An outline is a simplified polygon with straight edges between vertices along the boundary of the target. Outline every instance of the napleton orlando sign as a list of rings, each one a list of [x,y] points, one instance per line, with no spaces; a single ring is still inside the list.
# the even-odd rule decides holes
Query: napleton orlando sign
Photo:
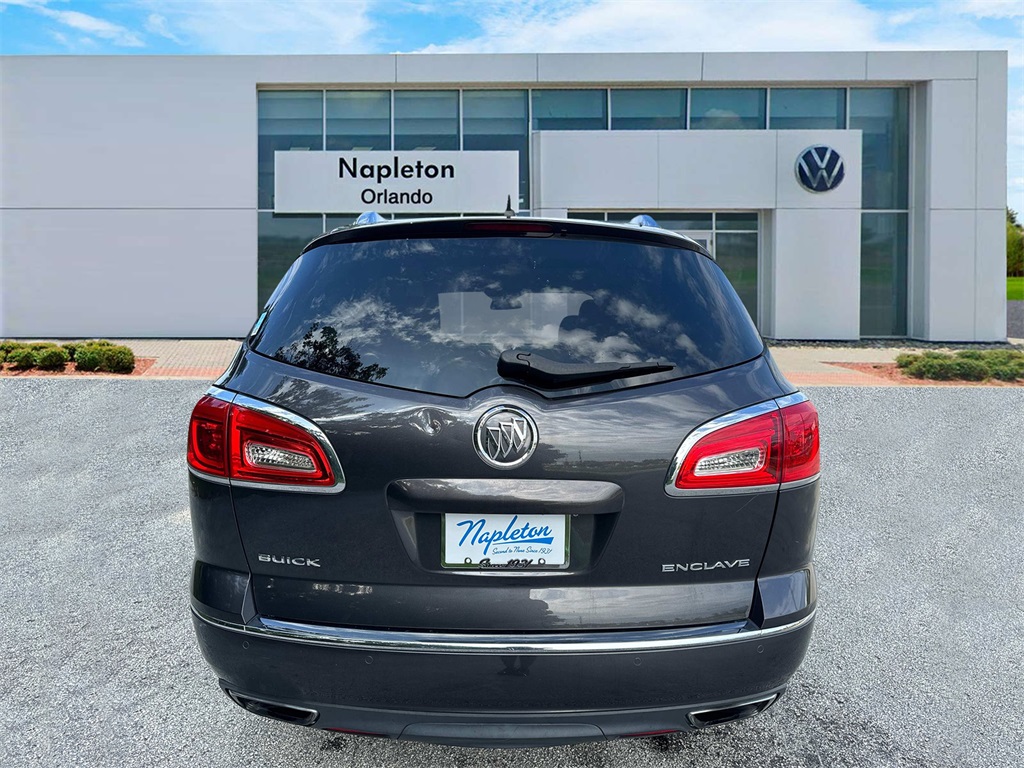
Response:
[[[371,209],[389,213],[500,213],[505,209],[509,196],[516,202],[519,192],[519,160],[517,151],[414,151],[410,152],[356,151],[340,152],[314,151],[277,151],[275,155],[275,213],[356,213]]]

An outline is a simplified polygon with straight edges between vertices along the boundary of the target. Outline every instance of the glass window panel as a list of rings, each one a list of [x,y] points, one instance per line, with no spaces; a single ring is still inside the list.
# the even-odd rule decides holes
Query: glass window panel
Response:
[[[519,152],[519,209],[529,208],[529,135],[527,90],[480,90],[482,91],[463,91],[463,149],[468,150],[511,150]]]
[[[850,128],[863,130],[862,189],[862,209],[906,209],[908,205],[909,163],[909,90],[904,88],[857,88],[850,91]]]
[[[734,287],[752,319],[757,323],[758,247],[758,236],[756,232],[726,233],[715,234],[715,259]]]
[[[258,215],[258,308],[262,309],[270,295],[289,267],[300,254],[301,250],[315,237],[323,232],[323,217],[319,215],[284,215],[261,211]]]
[[[688,212],[676,213],[657,213],[654,217],[661,227],[667,229],[675,231],[710,231],[712,227],[712,214],[708,212]]]
[[[259,91],[258,96],[258,209],[273,209],[274,173],[274,152],[286,150],[322,150],[323,144],[322,91]]]
[[[342,213],[338,214],[332,214],[325,217],[324,231],[329,232],[340,227],[346,227],[353,224],[360,214],[358,213]]]
[[[611,89],[611,130],[663,130],[686,129],[686,89]]]
[[[844,129],[846,125],[846,91],[841,88],[775,88],[771,89],[770,129]]]
[[[413,213],[397,213],[393,215],[393,220],[407,220],[438,217],[458,217],[462,214],[455,212],[415,212]]]
[[[396,91],[394,95],[395,125],[394,145],[396,150],[459,150],[459,95],[457,91]]]
[[[391,149],[391,100],[389,91],[326,91],[326,150],[345,150],[378,151]]]
[[[766,93],[765,89],[691,89],[691,108],[690,129],[765,129]]]
[[[533,130],[603,130],[607,128],[607,91],[603,89],[549,90],[532,90]]]
[[[615,223],[627,223],[636,216],[645,214],[645,212],[639,211],[630,212],[612,211],[607,214],[607,221]]]
[[[906,336],[907,324],[907,213],[863,213],[862,217],[861,240],[861,279],[860,330],[861,336]]]
[[[758,227],[758,213],[718,213],[716,221],[716,228],[719,230],[748,231],[757,231]]]

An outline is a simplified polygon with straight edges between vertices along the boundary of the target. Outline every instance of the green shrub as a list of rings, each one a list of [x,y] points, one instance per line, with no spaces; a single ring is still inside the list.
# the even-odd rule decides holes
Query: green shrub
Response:
[[[0,365],[1,365],[5,362],[6,358],[6,351],[2,349],[0,349]]]
[[[97,340],[91,340],[85,343],[95,346],[108,347],[115,346],[113,342],[105,339],[101,339]]]
[[[947,353],[936,351],[931,350],[921,353],[921,357],[932,360],[945,360],[949,359],[949,355]]]
[[[982,361],[986,359],[985,351],[973,349],[966,350],[956,351],[955,356],[960,359],[969,360],[975,360]]]
[[[999,349],[995,350],[988,350],[985,356],[986,362],[991,366],[1000,366],[1011,365],[1020,362],[1024,362],[1024,353],[1016,350],[1004,349]]]
[[[35,342],[30,342],[27,346],[34,351],[39,351],[57,346],[54,342],[42,341]]]
[[[69,360],[74,361],[75,359],[75,354],[78,348],[79,348],[83,345],[82,342],[68,342],[61,345],[62,347],[67,353],[69,357]]]
[[[989,377],[989,368],[982,360],[967,358],[954,358],[952,361],[954,373],[954,378],[970,381],[983,381]]]
[[[75,362],[77,370],[88,372],[99,370],[102,360],[102,347],[95,346],[91,344],[85,344],[76,350]]]
[[[63,371],[66,363],[69,361],[69,355],[63,348],[54,346],[35,351],[35,362],[37,367],[44,370],[58,370]]]
[[[1024,378],[1024,363],[1010,363],[1002,365],[995,365],[990,368],[991,377],[1003,381],[1012,381]]]
[[[12,363],[17,370],[29,370],[36,366],[35,352],[31,348],[24,347],[11,351],[7,356],[7,360]]]
[[[100,355],[100,370],[113,373],[130,373],[134,370],[135,364],[135,359],[134,354],[131,349],[126,346],[112,346],[99,347]]]
[[[917,361],[921,357],[917,354],[909,353],[902,353],[896,356],[896,365],[901,369],[905,369]]]
[[[4,340],[0,342],[0,350],[6,354],[8,354],[12,351],[24,347],[24,343],[12,340]]]
[[[956,377],[956,367],[953,359],[947,356],[931,357],[925,354],[904,371],[909,375],[916,378],[939,380],[950,380]]]

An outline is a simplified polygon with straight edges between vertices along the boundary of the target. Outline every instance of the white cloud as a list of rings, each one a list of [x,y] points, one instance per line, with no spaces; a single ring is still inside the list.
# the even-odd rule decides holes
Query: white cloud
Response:
[[[57,30],[50,29],[46,31],[55,41],[66,47],[70,46],[70,42],[66,35],[61,32]]]
[[[143,41],[136,33],[123,26],[98,17],[75,11],[56,10],[45,6],[37,6],[36,10],[51,19],[74,30],[109,41],[115,45],[123,47],[144,47]]]
[[[148,19],[159,18],[153,33],[189,44],[195,50],[207,53],[234,54],[293,54],[370,52],[373,48],[370,0],[209,0],[203,2],[160,2],[156,0],[142,0],[139,4],[153,12]]]
[[[1024,17],[1024,4],[1019,0],[954,0],[953,8],[963,14],[975,16],[981,18],[1005,18]]]
[[[932,5],[875,10],[855,0],[776,0],[754,4],[746,0],[599,0],[560,2],[549,0],[508,0],[485,9],[478,5],[480,35],[425,47],[425,52],[538,52],[677,51],[850,51],[892,49],[1010,49],[1012,57],[1024,55],[1024,39],[1012,23],[1000,34],[982,28],[958,6]],[[981,2],[975,15],[998,10]]]
[[[166,17],[152,12],[147,18],[145,26],[148,32],[167,39],[178,44],[182,44],[182,40],[173,33],[169,28]]]
[[[555,3],[524,0],[496,4],[492,10],[480,11],[481,36],[428,47],[430,51],[542,52],[677,51],[861,50],[870,41],[876,40],[880,17],[854,0],[820,0],[811,7],[802,0],[786,0],[756,6],[759,12],[751,14],[752,4],[735,0],[694,0],[685,4],[668,0],[597,0],[590,2]],[[808,13],[828,23],[808,23]]]

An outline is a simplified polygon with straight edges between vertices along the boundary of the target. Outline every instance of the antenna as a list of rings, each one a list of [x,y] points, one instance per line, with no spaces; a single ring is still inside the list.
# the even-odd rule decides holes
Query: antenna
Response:
[[[511,202],[511,197],[512,196],[508,195],[507,206],[504,212],[504,216],[507,218],[512,218],[515,216],[515,212],[512,207]]]

